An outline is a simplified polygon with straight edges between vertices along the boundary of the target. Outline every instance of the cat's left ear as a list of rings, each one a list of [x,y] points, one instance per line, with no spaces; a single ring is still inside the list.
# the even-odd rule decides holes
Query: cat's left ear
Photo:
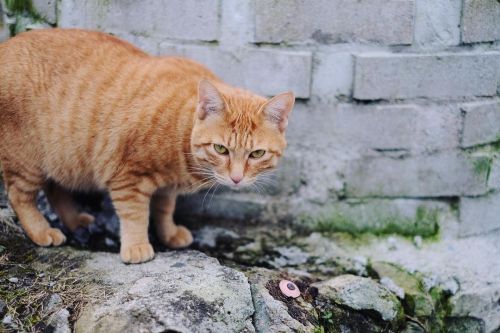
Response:
[[[267,102],[264,106],[264,112],[268,119],[272,122],[276,124],[281,132],[285,130],[288,124],[288,119],[289,115],[292,110],[295,101],[295,97],[293,92],[286,92],[275,96]]]
[[[198,104],[197,108],[198,118],[202,120],[209,114],[215,114],[224,111],[224,101],[221,95],[217,89],[214,84],[209,81],[204,79],[199,82],[198,89]]]

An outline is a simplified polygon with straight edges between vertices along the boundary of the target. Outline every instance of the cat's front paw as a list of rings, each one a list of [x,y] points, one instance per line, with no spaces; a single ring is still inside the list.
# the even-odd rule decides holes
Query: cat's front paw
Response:
[[[187,247],[191,245],[193,241],[193,237],[191,233],[186,227],[182,226],[177,226],[175,234],[171,236],[166,240],[164,242],[169,248],[176,249]]]
[[[133,264],[146,262],[152,260],[154,257],[154,251],[150,243],[144,243],[146,244],[124,245],[121,246],[120,255],[123,262]]]
[[[66,241],[66,237],[59,229],[55,228],[47,228],[36,234],[30,236],[33,242],[40,246],[45,246],[43,247],[52,246],[58,246],[62,244]]]

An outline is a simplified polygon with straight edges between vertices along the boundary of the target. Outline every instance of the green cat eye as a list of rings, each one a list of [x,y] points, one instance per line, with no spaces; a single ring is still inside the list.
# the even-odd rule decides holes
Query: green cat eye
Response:
[[[265,153],[265,150],[261,150],[263,149],[259,150],[256,150],[251,153],[250,152],[250,157],[253,158],[258,158],[262,157]]]
[[[214,148],[217,153],[225,155],[229,153],[227,148],[225,146],[218,144],[214,144]]]

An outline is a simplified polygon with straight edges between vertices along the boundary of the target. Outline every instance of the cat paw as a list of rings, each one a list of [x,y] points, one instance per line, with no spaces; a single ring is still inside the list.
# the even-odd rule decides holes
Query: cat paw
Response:
[[[81,213],[78,215],[77,222],[78,226],[86,228],[87,227],[94,222],[95,218],[91,214],[85,213]]]
[[[177,226],[176,233],[172,236],[170,237],[164,242],[166,246],[173,249],[177,249],[187,247],[191,245],[193,241],[193,238],[191,233],[186,227],[182,226]]]
[[[124,263],[129,263],[133,264],[146,262],[152,260],[154,257],[154,251],[150,243],[144,243],[146,244],[126,245],[121,246],[120,254],[121,258]]]
[[[54,246],[58,246],[62,244],[66,241],[66,237],[59,229],[55,228],[48,228],[31,237],[32,241],[37,245],[47,247],[52,245]]]

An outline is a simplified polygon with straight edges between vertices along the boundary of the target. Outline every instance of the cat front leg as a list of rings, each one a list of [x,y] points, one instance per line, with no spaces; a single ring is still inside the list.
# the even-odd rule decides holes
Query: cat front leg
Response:
[[[154,194],[151,205],[151,211],[156,230],[157,235],[161,242],[170,248],[183,248],[192,244],[193,240],[191,232],[185,227],[180,225],[176,225],[173,219],[175,208],[177,194],[174,189],[166,188],[158,191]]]
[[[135,183],[133,182],[128,185],[124,185],[119,183],[111,187],[110,193],[115,209],[120,220],[120,235],[121,243],[120,252],[121,258],[124,263],[132,263],[132,264],[145,262],[154,258],[154,251],[149,241],[148,234],[149,212],[149,207],[154,187],[143,183]]]

